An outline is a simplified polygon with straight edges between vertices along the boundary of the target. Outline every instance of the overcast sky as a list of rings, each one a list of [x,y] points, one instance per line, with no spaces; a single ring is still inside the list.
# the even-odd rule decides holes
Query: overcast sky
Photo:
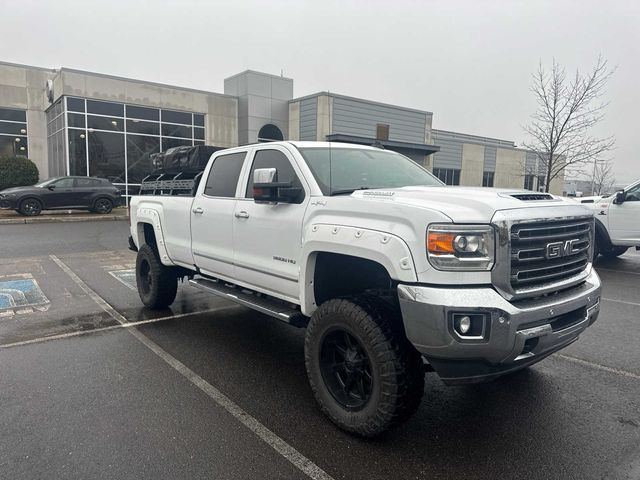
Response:
[[[54,68],[62,66],[212,91],[223,92],[223,78],[250,69],[293,77],[295,97],[325,90],[434,112],[433,127],[521,142],[525,139],[522,128],[536,107],[529,88],[539,61],[549,66],[554,58],[570,72],[590,70],[601,53],[617,70],[607,87],[607,119],[597,128],[596,135],[616,137],[617,147],[612,155],[619,184],[640,178],[637,134],[640,103],[640,1],[461,1],[437,2],[397,0],[393,2],[367,1],[215,1],[59,0],[47,2],[0,0],[2,32],[0,60]]]

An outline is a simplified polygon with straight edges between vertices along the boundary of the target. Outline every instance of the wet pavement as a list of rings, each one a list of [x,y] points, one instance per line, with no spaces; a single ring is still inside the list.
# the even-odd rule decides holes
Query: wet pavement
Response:
[[[374,440],[359,440],[336,429],[319,411],[307,384],[303,358],[304,331],[210,296],[183,284],[171,309],[152,312],[142,307],[131,280],[136,255],[126,249],[127,222],[93,222],[89,223],[0,226],[0,346],[0,466],[0,478],[330,478],[359,479],[414,478],[515,478],[640,479],[640,299],[640,255],[633,251],[616,260],[599,260],[596,265],[604,284],[601,316],[575,344],[529,369],[511,377],[476,386],[447,387],[433,374],[427,374],[425,395],[418,413],[405,425]]]

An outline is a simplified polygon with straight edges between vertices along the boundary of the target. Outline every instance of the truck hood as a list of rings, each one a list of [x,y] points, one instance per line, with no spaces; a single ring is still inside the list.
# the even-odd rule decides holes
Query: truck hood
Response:
[[[562,207],[569,205],[584,209],[586,213],[590,213],[588,209],[580,206],[573,201],[549,194],[539,193],[523,190],[480,187],[439,187],[414,186],[390,189],[359,190],[352,193],[352,197],[375,202],[391,202],[398,204],[437,210],[449,217],[455,223],[489,223],[496,211],[513,209],[551,207],[555,206]],[[549,210],[549,216],[553,217],[553,213]]]

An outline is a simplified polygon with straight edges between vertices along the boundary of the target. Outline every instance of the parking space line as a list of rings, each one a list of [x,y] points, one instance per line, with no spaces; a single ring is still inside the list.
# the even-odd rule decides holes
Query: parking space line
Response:
[[[640,380],[640,375],[630,372],[603,365],[585,360],[575,357],[565,355],[561,354],[555,354],[554,356],[564,359],[568,361],[576,363],[593,368],[625,377],[632,378],[636,380]]]
[[[640,303],[636,302],[626,301],[602,297],[602,300],[625,304],[635,306],[640,306]]]
[[[623,270],[617,270],[613,269],[603,268],[596,267],[596,271],[603,271],[617,273],[621,273],[633,275],[640,275],[640,273]]]
[[[134,329],[127,329],[138,341],[148,348],[166,363],[177,371],[241,423],[259,438],[306,475],[313,480],[332,480],[334,479],[318,466],[248,413],[212,385],[167,352],[141,332]],[[63,262],[54,255],[50,255],[51,259],[91,298],[116,321],[121,324],[128,323],[126,319],[81,279]]]
[[[226,311],[241,310],[242,307],[235,305],[231,305],[194,312],[185,313],[145,320],[122,323],[116,325],[72,332],[48,336],[5,344],[0,344],[0,348],[6,348],[22,346],[54,340],[69,338],[107,331],[124,328],[128,328],[181,318],[209,313],[213,313]]]

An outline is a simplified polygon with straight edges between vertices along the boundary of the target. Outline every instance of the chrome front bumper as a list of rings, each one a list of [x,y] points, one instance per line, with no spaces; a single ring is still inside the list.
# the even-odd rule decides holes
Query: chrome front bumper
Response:
[[[598,317],[601,288],[600,280],[593,268],[583,283],[567,290],[540,298],[509,301],[492,288],[446,288],[405,285],[398,285],[398,294],[406,333],[409,340],[428,360],[446,383],[466,383],[483,381],[530,365],[573,342]],[[484,313],[486,317],[486,326],[483,338],[468,340],[457,335],[453,327],[453,313],[460,314]]]

